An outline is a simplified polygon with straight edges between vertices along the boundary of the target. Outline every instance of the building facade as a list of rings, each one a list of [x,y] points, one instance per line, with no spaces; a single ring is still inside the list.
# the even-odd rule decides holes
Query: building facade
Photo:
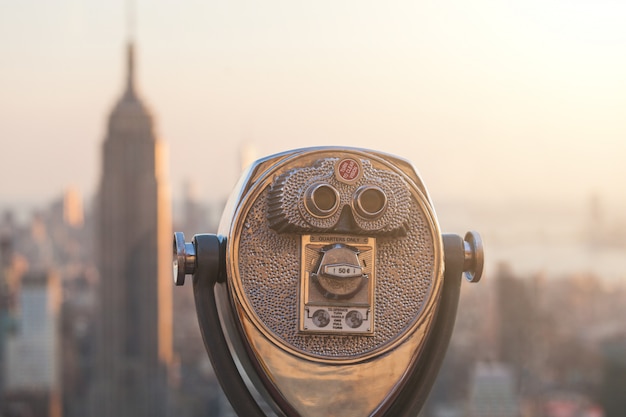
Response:
[[[52,270],[29,271],[22,277],[19,298],[19,316],[15,330],[7,342],[5,374],[3,392],[0,398],[0,415],[25,415],[39,417],[62,417],[61,390],[61,359],[60,320],[61,286],[59,278]]]
[[[172,360],[171,204],[166,179],[164,147],[156,134],[152,115],[137,93],[135,85],[134,46],[129,42],[127,53],[127,70],[125,91],[111,112],[102,151],[102,172],[96,209],[96,255],[100,276],[98,296],[99,308],[97,320],[93,390],[90,402],[93,416],[140,417],[157,417],[168,415],[168,375]]]

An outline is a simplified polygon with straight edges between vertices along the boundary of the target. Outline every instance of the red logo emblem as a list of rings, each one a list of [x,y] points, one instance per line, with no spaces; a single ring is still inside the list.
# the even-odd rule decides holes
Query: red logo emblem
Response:
[[[339,162],[335,171],[342,181],[353,181],[359,177],[361,168],[359,163],[353,159],[344,159]]]

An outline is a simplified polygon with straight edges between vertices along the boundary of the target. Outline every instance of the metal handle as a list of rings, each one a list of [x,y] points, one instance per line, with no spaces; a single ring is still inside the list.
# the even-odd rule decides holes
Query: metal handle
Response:
[[[463,267],[465,276],[468,281],[474,283],[479,282],[483,274],[484,262],[484,251],[482,239],[478,233],[474,231],[470,231],[465,234],[464,241],[465,258]]]
[[[196,251],[193,243],[186,243],[184,235],[181,231],[174,233],[173,246],[173,277],[175,285],[180,286],[184,285],[186,275],[195,273],[196,267]]]

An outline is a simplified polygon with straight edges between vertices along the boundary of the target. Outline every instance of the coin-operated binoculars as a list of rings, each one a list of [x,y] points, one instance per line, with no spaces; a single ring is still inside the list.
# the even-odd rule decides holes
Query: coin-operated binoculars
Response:
[[[187,244],[181,232],[174,235],[174,283],[182,286],[186,275],[192,274],[196,309],[205,345],[222,388],[237,413],[243,417],[265,416],[255,394],[259,393],[278,416],[416,416],[435,379],[453,329],[463,272],[471,282],[479,281],[483,266],[483,249],[479,235],[471,231],[463,237],[440,233],[433,206],[421,179],[409,162],[400,158],[364,149],[330,147],[294,150],[256,161],[241,179],[226,208],[218,234],[198,234]]]

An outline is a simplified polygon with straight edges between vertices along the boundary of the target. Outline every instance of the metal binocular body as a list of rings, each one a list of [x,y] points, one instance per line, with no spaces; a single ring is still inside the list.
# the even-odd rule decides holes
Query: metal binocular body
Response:
[[[463,272],[470,281],[478,281],[482,273],[483,253],[479,235],[471,231],[466,236],[442,235],[425,185],[411,164],[400,158],[370,150],[332,147],[294,150],[258,160],[244,174],[227,205],[217,234],[197,234],[189,244],[181,233],[174,234],[174,280],[182,286],[186,275],[192,274],[197,314],[206,348],[225,393],[239,416],[264,416],[264,404],[268,404],[278,416],[390,416],[417,415],[430,390],[446,350],[453,327]]]

